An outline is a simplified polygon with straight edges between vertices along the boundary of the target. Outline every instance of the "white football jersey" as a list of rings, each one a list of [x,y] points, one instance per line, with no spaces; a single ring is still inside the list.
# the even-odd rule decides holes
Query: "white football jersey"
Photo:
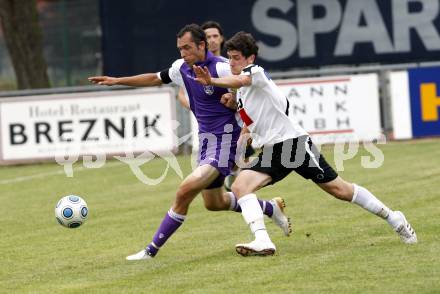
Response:
[[[287,98],[278,87],[267,75],[263,68],[257,65],[251,64],[246,67],[241,73],[241,75],[250,75],[253,83],[249,86],[243,86],[237,92],[238,109],[242,119],[252,134],[253,141],[257,146],[268,145],[272,145],[292,138],[296,138],[303,135],[307,135],[307,133],[289,114],[289,103]]]

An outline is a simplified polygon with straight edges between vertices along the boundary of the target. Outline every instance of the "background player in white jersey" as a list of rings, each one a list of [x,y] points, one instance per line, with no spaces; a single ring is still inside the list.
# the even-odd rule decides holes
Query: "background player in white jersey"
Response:
[[[205,22],[201,25],[201,27],[204,31],[206,35],[208,44],[208,49],[216,56],[223,58],[224,58],[226,62],[228,58],[222,57],[222,52],[224,47],[225,39],[224,35],[223,30],[219,23],[215,21],[210,20]]]
[[[211,85],[219,87],[238,88],[237,98],[240,114],[248,129],[258,144],[264,147],[258,158],[239,174],[232,187],[232,191],[236,196],[241,207],[244,219],[255,235],[255,240],[246,244],[237,244],[236,249],[239,254],[245,255],[272,255],[275,251],[275,246],[271,241],[266,231],[262,212],[255,194],[257,190],[269,184],[273,184],[287,176],[291,171],[295,171],[306,179],[310,179],[326,192],[338,199],[351,202],[386,220],[389,224],[399,235],[405,244],[417,243],[416,233],[407,221],[402,212],[392,210],[386,206],[369,191],[361,186],[343,180],[325,160],[311,140],[309,136],[289,114],[289,102],[282,92],[268,76],[263,68],[254,64],[259,49],[250,33],[239,32],[226,42],[225,46],[230,60],[231,71],[235,75],[222,78],[213,78],[205,68],[194,66],[198,81],[205,85]]]

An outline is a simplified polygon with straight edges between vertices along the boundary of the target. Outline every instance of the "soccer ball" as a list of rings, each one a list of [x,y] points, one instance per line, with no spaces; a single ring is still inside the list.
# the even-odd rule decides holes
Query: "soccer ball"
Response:
[[[59,200],[55,208],[55,216],[58,222],[63,226],[70,228],[76,228],[82,225],[86,221],[88,214],[88,208],[86,203],[81,197],[74,195],[66,196]]]

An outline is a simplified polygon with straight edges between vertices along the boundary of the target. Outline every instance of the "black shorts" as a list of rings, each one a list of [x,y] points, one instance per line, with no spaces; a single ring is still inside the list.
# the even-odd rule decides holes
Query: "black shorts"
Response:
[[[213,189],[221,187],[224,185],[225,176],[221,174],[219,174],[219,175],[215,180],[214,178],[213,182],[208,185],[205,189]]]
[[[251,156],[255,153],[255,149],[250,145],[247,145],[245,152],[245,158],[249,158]]]
[[[306,179],[310,179],[316,183],[324,183],[329,182],[337,178],[338,174],[326,161],[324,157],[313,143],[309,136],[303,136],[296,138],[287,140],[270,146],[264,147],[256,159],[250,163],[245,169],[257,171],[271,176],[272,180],[269,184],[273,184],[285,178],[290,172],[294,171]]]

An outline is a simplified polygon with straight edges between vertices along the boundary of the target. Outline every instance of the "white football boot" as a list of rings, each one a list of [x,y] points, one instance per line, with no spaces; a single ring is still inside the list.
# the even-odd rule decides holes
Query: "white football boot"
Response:
[[[275,197],[268,202],[271,203],[273,207],[273,214],[271,218],[274,223],[281,228],[285,236],[289,236],[292,232],[292,227],[291,223],[290,218],[288,218],[284,212],[284,209],[286,206],[284,199],[280,197]]]
[[[236,252],[241,255],[244,256],[270,256],[275,254],[276,248],[274,244],[270,241],[263,241],[255,240],[249,243],[239,244],[236,245]]]
[[[144,249],[135,254],[127,256],[126,259],[126,260],[130,261],[145,260],[151,259],[155,256],[153,256],[149,253],[148,249]]]
[[[399,211],[395,211],[395,213],[399,215],[402,221],[402,223],[396,228],[395,229],[396,232],[400,237],[403,242],[407,244],[413,244],[417,243],[417,236],[415,231],[406,219],[403,213]]]

